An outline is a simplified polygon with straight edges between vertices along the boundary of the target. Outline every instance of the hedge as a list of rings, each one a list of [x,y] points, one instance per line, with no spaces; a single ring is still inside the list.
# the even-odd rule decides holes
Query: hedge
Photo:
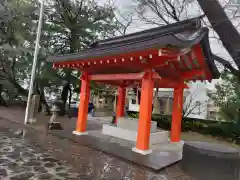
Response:
[[[240,125],[233,122],[206,120],[191,118],[183,118],[182,125],[182,131],[188,131],[197,132],[203,134],[215,136],[224,138],[224,139],[232,141],[237,143],[240,144]],[[158,127],[166,130],[170,130],[171,128],[171,116],[157,114],[153,114],[152,116],[152,120],[157,122]],[[129,116],[132,117],[136,118],[138,117],[138,113],[134,112],[128,112]]]

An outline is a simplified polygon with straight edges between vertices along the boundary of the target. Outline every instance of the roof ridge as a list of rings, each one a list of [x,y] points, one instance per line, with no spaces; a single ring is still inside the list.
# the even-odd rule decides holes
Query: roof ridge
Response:
[[[174,23],[167,25],[149,29],[142,31],[137,32],[128,34],[123,36],[119,36],[103,40],[97,41],[91,44],[90,48],[94,48],[107,45],[114,43],[129,41],[133,39],[139,39],[148,37],[149,39],[149,36],[159,35],[161,34],[162,35],[178,33],[185,30],[187,28],[192,28],[196,29],[200,27],[201,26],[201,22],[199,18],[193,18],[191,19],[190,19]]]

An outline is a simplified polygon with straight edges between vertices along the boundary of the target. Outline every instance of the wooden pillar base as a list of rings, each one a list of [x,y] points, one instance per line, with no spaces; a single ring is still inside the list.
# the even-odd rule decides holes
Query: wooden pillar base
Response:
[[[88,132],[87,131],[83,132],[72,131],[74,132],[71,132],[75,135],[81,136],[82,135],[88,135]]]
[[[133,149],[132,147],[132,151],[142,155],[147,155],[152,153],[152,149],[144,150],[137,149],[135,146]]]

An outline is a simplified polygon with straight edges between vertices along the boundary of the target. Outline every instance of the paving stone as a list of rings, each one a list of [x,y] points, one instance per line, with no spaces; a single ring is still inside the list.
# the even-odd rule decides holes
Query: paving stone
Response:
[[[29,167],[18,165],[17,166],[10,168],[9,169],[13,171],[15,173],[29,172],[31,171],[31,168]]]
[[[27,166],[41,166],[42,163],[39,161],[28,161],[30,162],[25,162],[24,165]]]
[[[69,175],[69,173],[65,172],[61,172],[57,173],[57,175],[62,177],[67,178]]]
[[[6,169],[0,169],[0,176],[7,176],[7,172]]]
[[[53,158],[47,157],[45,157],[41,159],[41,161],[48,162],[57,162],[59,161]]]
[[[75,178],[82,180],[82,179],[85,180],[92,180],[95,178],[90,175],[84,174],[83,174],[78,176]],[[99,176],[98,178],[100,178]],[[74,179],[74,178],[73,177],[73,179]]]
[[[54,169],[58,172],[59,171],[61,171],[65,169],[65,167],[61,166],[59,166]]]
[[[22,152],[21,155],[23,156],[30,157],[34,157],[34,154],[27,152]]]
[[[49,173],[46,173],[38,175],[38,179],[41,180],[48,180],[54,177],[52,174]]]
[[[13,152],[7,156],[10,158],[13,159],[19,159],[20,157],[20,153],[18,152]]]
[[[7,159],[0,159],[0,165],[5,164],[11,163],[11,161]]]
[[[13,180],[26,180],[32,177],[34,174],[30,172],[25,172],[18,174],[14,175],[9,179]]]
[[[44,167],[40,166],[35,166],[37,167],[33,167],[33,170],[38,173],[47,173],[48,172]]]
[[[46,164],[45,162],[44,167],[51,168],[55,167],[57,165],[55,163],[49,162],[47,163]]]
[[[18,168],[18,164],[15,162],[11,162],[7,164],[7,165],[9,169],[13,169]]]
[[[1,148],[0,151],[4,153],[5,152],[12,152],[12,149],[9,147],[3,147],[5,148]]]

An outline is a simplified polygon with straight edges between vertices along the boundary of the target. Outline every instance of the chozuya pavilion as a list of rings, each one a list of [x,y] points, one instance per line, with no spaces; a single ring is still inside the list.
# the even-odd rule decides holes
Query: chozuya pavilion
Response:
[[[188,87],[186,83],[190,81],[209,81],[220,76],[214,62],[210,48],[208,34],[208,28],[201,26],[200,19],[195,18],[188,20],[131,34],[94,42],[90,47],[79,53],[52,56],[47,59],[53,63],[53,68],[71,68],[76,69],[82,72],[81,81],[80,103],[78,117],[74,134],[79,135],[86,135],[88,106],[90,94],[90,81],[94,81],[118,87],[118,97],[116,115],[116,121],[120,117],[124,115],[124,107],[126,88],[133,87],[137,84],[141,84],[140,114],[139,115],[136,145],[133,151],[142,154],[148,154],[152,152],[149,147],[152,109],[153,91],[153,87],[166,88],[174,88],[174,94],[172,118],[170,137],[171,142],[180,142],[183,101],[183,90]]]

